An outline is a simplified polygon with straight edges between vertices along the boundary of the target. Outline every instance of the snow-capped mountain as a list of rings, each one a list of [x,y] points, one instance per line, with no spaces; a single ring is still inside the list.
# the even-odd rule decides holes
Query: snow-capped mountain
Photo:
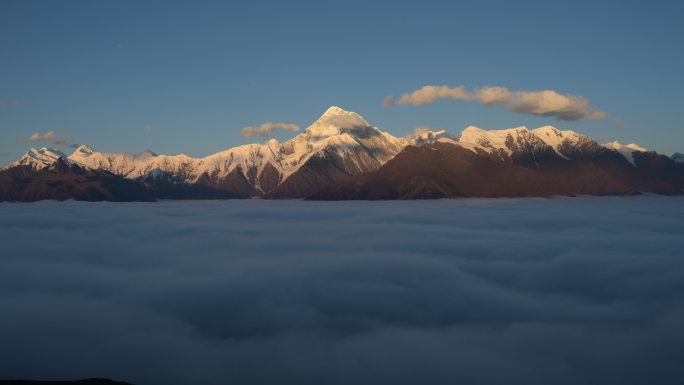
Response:
[[[3,189],[11,200],[34,200],[44,196],[66,199],[69,191],[82,191],[76,197],[87,199],[146,199],[152,197],[159,199],[244,198],[257,197],[273,198],[344,197],[359,198],[365,195],[345,183],[366,183],[378,190],[365,197],[387,197],[522,196],[552,194],[625,194],[646,191],[676,194],[684,192],[683,155],[675,154],[672,158],[659,155],[635,144],[623,145],[616,141],[603,145],[584,135],[547,126],[530,130],[525,126],[491,131],[472,126],[465,128],[457,137],[442,131],[420,129],[406,138],[396,137],[371,125],[359,114],[331,106],[323,115],[301,133],[283,143],[275,140],[235,147],[201,158],[184,155],[158,155],[150,151],[135,154],[98,152],[84,145],[79,147],[69,156],[50,148],[32,149],[19,160],[0,170],[0,174],[11,186]],[[108,187],[133,185],[146,193],[129,194]],[[87,180],[101,180],[97,194],[90,195]],[[63,187],[51,192],[52,184]],[[34,187],[26,191],[26,180]],[[389,187],[396,188],[394,192],[384,190]],[[340,195],[330,190],[340,188]],[[383,174],[390,179],[375,178]]]
[[[534,163],[539,155],[548,155],[550,151],[566,160],[595,154],[603,148],[614,150],[624,156],[630,163],[634,164],[634,152],[647,152],[648,150],[635,144],[623,145],[616,141],[601,145],[591,138],[571,130],[560,130],[552,126],[545,126],[530,130],[524,126],[500,130],[485,130],[475,126],[469,126],[463,130],[457,138],[441,137],[437,141],[459,145],[474,152],[481,151],[488,154],[492,154],[503,160],[518,160],[527,157]]]
[[[668,157],[651,152],[633,151],[633,162],[616,150],[604,147],[580,137],[565,138],[557,144],[543,142],[531,131],[520,129],[501,135],[492,135],[488,138],[471,129],[461,136],[462,141],[443,139],[428,145],[407,147],[394,158],[375,171],[351,177],[313,194],[309,199],[333,200],[362,199],[366,200],[455,198],[460,197],[533,197],[591,195],[632,195],[644,192],[674,195],[684,195],[684,164],[676,163]]]
[[[679,164],[684,164],[684,154],[677,152],[675,152],[671,157],[671,159],[675,162]]]
[[[32,149],[25,157],[0,171],[0,201],[15,201],[60,200],[72,199],[94,201],[104,200],[111,201],[152,201],[157,198],[149,189],[134,181],[123,178],[102,170],[94,170],[69,160],[62,154],[53,150],[47,149],[36,150]]]
[[[79,147],[68,159],[92,168],[103,169],[129,179],[140,178],[151,172],[163,172],[175,176],[188,183],[198,183],[224,189],[236,189],[247,196],[256,196],[274,193],[287,180],[294,176],[298,185],[321,184],[321,180],[311,181],[317,175],[296,175],[314,161],[319,169],[321,162],[327,163],[342,175],[354,175],[376,169],[392,158],[411,142],[403,138],[397,138],[372,126],[359,115],[336,107],[330,107],[324,114],[303,132],[290,140],[281,143],[273,139],[261,144],[242,145],[201,158],[193,158],[186,155],[157,155],[149,151],[137,154],[97,152],[85,146]],[[292,193],[303,186],[288,186]]]
[[[463,130],[455,141],[440,140],[444,142],[455,142],[460,145],[475,152],[480,151],[498,156],[502,159],[509,159],[517,155],[539,153],[551,150],[564,159],[569,159],[571,153],[576,151],[580,148],[595,142],[590,138],[570,130],[563,131],[551,126],[545,126],[531,130],[524,126],[500,130],[485,130],[474,126],[470,126]]]
[[[616,140],[611,142],[604,144],[605,147],[612,149],[620,153],[629,161],[633,164],[635,163],[634,156],[634,152],[647,152],[648,150],[634,143],[626,145],[621,144],[619,141]]]
[[[493,154],[501,159],[536,164],[551,152],[565,159],[596,150],[601,146],[590,138],[572,131],[562,131],[548,125],[532,130],[525,127],[489,131],[473,126],[465,128],[458,137],[453,137],[445,131],[424,131],[407,138],[398,138],[371,125],[359,114],[333,106],[300,134],[282,143],[274,139],[260,144],[248,144],[232,148],[201,158],[193,158],[186,155],[157,155],[149,151],[137,154],[97,152],[83,145],[69,156],[71,160],[95,169],[102,169],[129,179],[143,178],[151,172],[166,173],[188,184],[200,184],[218,189],[234,191],[245,197],[262,196],[300,198],[347,177],[376,170],[409,145],[422,145],[440,141],[459,145],[472,151]],[[630,153],[615,149],[632,161]]]
[[[66,155],[60,151],[56,149],[44,147],[38,150],[32,148],[21,158],[5,167],[7,169],[19,166],[27,166],[34,170],[40,170],[52,164],[60,158],[66,158]]]

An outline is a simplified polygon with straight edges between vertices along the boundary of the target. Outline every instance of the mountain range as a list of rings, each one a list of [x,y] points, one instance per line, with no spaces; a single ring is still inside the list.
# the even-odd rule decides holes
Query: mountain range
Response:
[[[157,199],[220,199],[243,198],[289,199],[411,199],[469,197],[500,197],[574,195],[625,195],[643,193],[684,194],[684,155],[677,153],[670,158],[645,149],[635,144],[623,145],[616,141],[604,145],[573,131],[562,131],[550,125],[531,130],[525,127],[488,131],[470,125],[455,137],[444,131],[427,131],[405,138],[395,137],[371,125],[358,114],[331,106],[318,120],[292,139],[281,143],[273,139],[264,143],[239,146],[201,158],[184,155],[158,155],[150,151],[135,154],[99,152],[82,144],[70,156],[50,148],[32,149],[20,159],[0,170],[0,201],[32,201],[46,199],[66,200],[150,201]]]

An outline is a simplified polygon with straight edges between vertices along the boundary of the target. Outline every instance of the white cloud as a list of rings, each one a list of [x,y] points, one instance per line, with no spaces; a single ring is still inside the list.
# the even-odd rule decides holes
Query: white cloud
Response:
[[[279,122],[277,123],[267,122],[258,126],[254,126],[244,127],[241,132],[241,135],[245,137],[260,136],[265,136],[271,133],[276,130],[282,130],[291,131],[295,132],[300,130],[299,126],[295,124],[291,124]]]
[[[61,147],[69,147],[71,138],[70,136],[57,136],[54,131],[49,131],[45,133],[36,132],[23,141],[32,142],[52,142],[53,145]]]
[[[388,96],[385,101],[385,106],[391,106],[396,104],[400,104],[404,105],[408,104],[417,105],[423,105],[431,103],[439,99],[450,98],[457,100],[469,100],[470,96],[464,87],[455,87],[451,88],[447,86],[437,86],[429,85],[410,93],[404,93],[398,100],[394,100],[391,96]]]
[[[54,131],[49,131],[43,134],[37,132],[31,135],[28,139],[28,141],[33,142],[49,141],[53,139],[55,135]]]
[[[392,106],[396,104],[407,105],[425,105],[440,99],[449,98],[462,101],[474,101],[491,106],[501,106],[510,111],[522,114],[551,117],[561,120],[571,121],[582,120],[596,120],[605,118],[605,113],[593,108],[586,97],[575,95],[559,93],[553,90],[531,91],[511,91],[504,87],[486,87],[478,88],[470,93],[461,86],[451,88],[447,86],[425,86],[410,93],[404,93],[400,98],[396,100],[390,96],[385,100],[385,106]]]
[[[424,127],[417,127],[413,129],[415,130],[404,137],[410,140],[414,139],[426,133],[433,131],[438,131],[438,130],[428,127],[422,126]]]

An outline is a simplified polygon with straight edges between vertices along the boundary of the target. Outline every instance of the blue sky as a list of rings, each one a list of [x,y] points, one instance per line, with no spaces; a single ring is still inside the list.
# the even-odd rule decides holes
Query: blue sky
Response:
[[[31,146],[38,147],[52,143],[29,143],[25,139],[37,132],[67,137],[69,143],[85,143],[101,151],[151,151],[202,156],[240,144],[264,139],[240,137],[241,128],[270,121],[294,123],[305,128],[332,104],[358,112],[372,124],[401,137],[420,125],[441,128],[456,134],[471,123],[489,130],[525,125],[531,128],[550,124],[605,140],[618,139],[624,143],[634,142],[666,154],[684,150],[684,136],[680,115],[683,103],[684,24],[680,20],[684,7],[677,2],[589,1],[374,2],[280,1],[221,2],[121,1],[2,1],[0,20],[0,165],[16,159]],[[465,86],[468,90],[491,85],[529,91],[548,90],[587,97],[593,107],[608,114],[604,120],[557,121],[551,117],[532,116],[472,102],[441,100],[422,106],[383,107],[384,98],[415,90],[425,85]],[[294,136],[292,132],[276,132],[279,141]]]

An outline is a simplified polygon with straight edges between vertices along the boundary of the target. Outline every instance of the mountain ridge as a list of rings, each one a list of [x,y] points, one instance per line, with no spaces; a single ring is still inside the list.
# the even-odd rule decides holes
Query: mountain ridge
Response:
[[[684,195],[684,165],[674,163],[668,157],[651,152],[638,152],[633,163],[626,159],[621,153],[604,147],[596,149],[597,153],[576,154],[573,160],[564,159],[558,154],[548,151],[541,156],[533,159],[523,157],[504,159],[495,154],[482,155],[463,147],[442,140],[432,144],[408,148],[377,170],[350,178],[333,186],[321,190],[308,198],[314,200],[372,200],[427,199],[484,197],[538,197],[596,195],[634,195],[647,192],[669,195]]]
[[[126,178],[138,178],[155,169],[179,177],[187,183],[201,183],[213,187],[228,188],[232,185],[247,183],[251,188],[244,190],[245,197],[261,196],[275,191],[277,187],[292,175],[296,173],[313,157],[336,156],[341,172],[351,175],[372,170],[390,159],[408,144],[406,140],[389,135],[370,125],[358,114],[333,106],[304,131],[293,138],[281,143],[273,139],[260,144],[247,144],[231,148],[200,158],[193,158],[186,155],[158,155],[151,153],[130,154],[126,153],[99,153],[90,148],[78,149],[68,158],[92,168],[104,169]]]
[[[564,131],[552,126],[544,126],[530,130],[524,126],[500,130],[485,130],[475,126],[468,126],[456,137],[445,131],[417,130],[415,134],[402,138],[391,135],[370,124],[359,114],[332,105],[307,128],[292,138],[283,142],[272,139],[265,142],[241,145],[199,158],[183,155],[159,155],[149,150],[138,153],[117,153],[99,152],[85,145],[80,146],[68,156],[58,150],[46,148],[29,150],[22,158],[0,170],[5,172],[24,165],[23,175],[39,171],[60,159],[68,165],[76,165],[91,173],[103,172],[141,185],[159,199],[209,199],[242,198],[298,199],[319,196],[321,192],[343,186],[351,179],[358,181],[380,169],[406,151],[415,154],[410,148],[439,144],[455,146],[471,153],[484,163],[492,159],[501,162],[498,167],[505,169],[511,164],[538,170],[551,168],[566,169],[571,163],[594,162],[601,157],[618,156],[627,161],[614,172],[631,173],[622,169],[629,165],[638,169],[636,159],[655,153],[635,144],[623,145],[616,141],[601,145],[589,137],[570,130]],[[681,158],[676,154],[667,160],[675,164],[681,164]],[[473,162],[463,152],[459,162]],[[423,177],[429,170],[422,170],[417,177]],[[437,150],[446,151],[449,147],[440,146]]]

